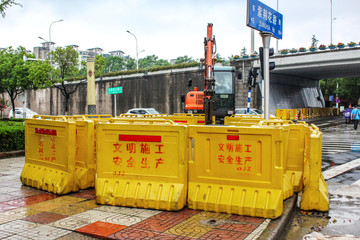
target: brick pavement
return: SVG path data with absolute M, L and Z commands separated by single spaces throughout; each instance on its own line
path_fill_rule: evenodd
M 97 205 L 94 189 L 89 189 L 61 196 L 22 185 L 20 181 L 20 176 L 25 160 L 23 156 L 14 158 L 0 159 L 0 239 L 60 239 L 64 240 L 70 239 L 177 239 L 257 239 L 269 223 L 271 219 L 258 218 L 186 209 L 176 212 L 170 212 L 146 209 L 141 209 L 102 205 Z

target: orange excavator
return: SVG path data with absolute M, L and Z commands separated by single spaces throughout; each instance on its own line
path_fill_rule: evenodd
M 204 87 L 204 91 L 199 91 L 196 86 L 193 91 L 189 91 L 186 96 L 185 107 L 185 113 L 205 113 L 205 124 L 212 124 L 213 122 L 212 117 L 214 116 L 221 121 L 225 116 L 235 114 L 235 75 L 240 76 L 233 67 L 215 67 L 216 59 L 215 55 L 216 51 L 216 45 L 215 36 L 213 36 L 212 31 L 213 24 L 209 23 L 207 27 L 207 36 L 204 40 L 205 55 L 204 64 L 204 76 L 205 82 Z M 215 74 L 217 80 L 215 82 Z
M 204 60 L 205 67 L 204 76 L 205 80 L 204 91 L 202 92 L 198 91 L 196 87 L 194 90 L 189 92 L 186 97 L 186 101 L 185 110 L 189 110 L 192 112 L 202 113 L 203 111 L 205 114 L 205 124 L 212 124 L 213 108 L 213 104 L 214 100 L 213 98 L 215 91 L 214 92 L 215 81 L 213 71 L 214 71 L 214 67 L 216 60 L 215 56 L 216 48 L 215 36 L 213 36 L 212 31 L 213 24 L 209 23 L 207 27 L 207 36 L 204 40 L 205 50 L 205 62 Z

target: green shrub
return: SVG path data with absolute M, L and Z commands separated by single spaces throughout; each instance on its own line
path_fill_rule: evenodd
M 7 152 L 17 150 L 23 150 L 25 144 L 24 131 L 23 118 L 22 121 L 0 121 L 0 152 Z

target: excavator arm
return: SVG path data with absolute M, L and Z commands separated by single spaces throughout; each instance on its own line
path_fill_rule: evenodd
M 216 45 L 215 36 L 213 36 L 212 31 L 213 24 L 208 22 L 207 31 L 207 36 L 204 40 L 205 56 L 205 62 L 204 60 L 205 65 L 204 76 L 205 80 L 204 93 L 204 106 L 205 120 L 205 124 L 212 124 L 213 109 L 214 101 L 214 95 L 215 93 L 214 88 L 215 84 L 214 73 L 214 67 L 216 60 L 215 56 L 216 50 Z

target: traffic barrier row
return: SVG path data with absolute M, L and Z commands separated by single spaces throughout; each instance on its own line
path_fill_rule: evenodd
M 339 114 L 339 109 L 337 108 L 301 108 L 297 109 L 277 109 L 276 112 L 276 117 L 277 119 L 288 120 L 301 120 L 314 118 L 321 117 L 334 116 L 338 116 Z
M 225 118 L 225 122 L 232 126 L 206 126 L 196 125 L 203 116 L 180 115 L 170 116 L 135 117 L 128 115 L 123 115 L 116 118 L 87 116 L 55 117 L 42 116 L 37 119 L 29 119 L 25 120 L 26 130 L 26 157 L 21 179 L 24 184 L 59 194 L 65 194 L 69 192 L 95 186 L 97 203 L 101 204 L 158 209 L 173 211 L 181 209 L 187 204 L 189 208 L 194 209 L 269 218 L 277 218 L 282 214 L 283 200 L 304 189 L 306 200 L 302 201 L 305 209 L 310 208 L 324 211 L 326 199 L 314 200 L 311 195 L 327 196 L 327 188 L 325 182 L 316 183 L 309 175 L 321 176 L 321 168 L 316 168 L 321 160 L 321 141 L 319 158 L 318 149 L 306 145 L 319 142 L 309 137 L 320 133 L 317 128 L 310 128 L 306 123 L 278 120 L 274 119 L 266 121 L 259 117 L 247 116 Z M 304 174 L 306 165 L 309 172 Z M 173 119 L 180 119 L 177 124 Z
M 205 123 L 205 115 L 203 114 L 196 114 L 176 113 L 172 114 L 174 115 L 160 114 L 149 114 L 145 115 L 127 114 L 122 114 L 118 117 L 121 118 L 127 117 L 132 118 L 144 118 L 167 119 L 171 120 L 176 123 L 180 124 L 189 125 L 204 125 Z M 215 124 L 215 116 L 213 116 L 213 124 Z
M 285 146 L 284 150 L 286 157 L 284 183 L 283 189 L 284 193 L 284 200 L 291 194 L 291 189 L 290 191 L 286 183 L 290 182 L 294 192 L 304 191 L 301 201 L 301 209 L 306 210 L 310 210 L 327 211 L 329 208 L 329 203 L 327 187 L 322 175 L 321 168 L 321 159 L 322 145 L 321 140 L 322 134 L 314 124 L 310 126 L 306 123 L 302 121 L 298 121 L 297 124 L 289 120 L 271 120 L 265 121 L 260 118 L 252 118 L 249 122 L 249 117 L 245 116 L 230 117 L 226 117 L 225 120 L 229 125 L 244 126 L 266 125 L 281 126 L 285 128 L 289 127 L 289 132 L 288 139 L 285 134 L 284 136 L 288 143 Z

